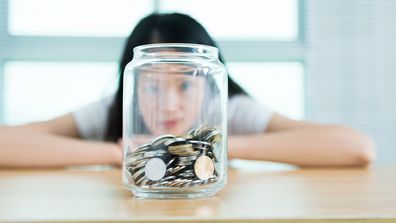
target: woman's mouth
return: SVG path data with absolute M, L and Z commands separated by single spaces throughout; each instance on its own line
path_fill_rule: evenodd
M 167 129 L 170 129 L 176 127 L 179 122 L 179 121 L 178 119 L 175 119 L 171 120 L 167 120 L 163 122 L 163 126 Z

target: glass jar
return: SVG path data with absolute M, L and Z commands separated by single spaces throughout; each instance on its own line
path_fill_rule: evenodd
M 227 73 L 223 64 L 219 61 L 217 48 L 205 45 L 191 44 L 149 44 L 135 47 L 133 60 L 125 67 L 123 91 L 123 144 L 124 148 L 123 165 L 123 183 L 135 196 L 143 198 L 192 198 L 212 196 L 225 185 L 227 177 L 227 121 L 226 110 L 228 95 Z

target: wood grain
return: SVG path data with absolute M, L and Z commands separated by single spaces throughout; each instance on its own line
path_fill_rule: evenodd
M 369 169 L 286 169 L 239 170 L 233 169 L 229 171 L 229 181 L 226 187 L 214 197 L 205 199 L 185 200 L 142 200 L 134 198 L 121 184 L 121 172 L 117 169 L 100 171 L 84 170 L 6 170 L 0 171 L 0 222 L 135 222 L 152 222 L 156 221 L 169 222 L 183 221 L 194 222 L 210 221 L 217 222 L 335 222 L 396 222 L 396 166 L 388 166 Z

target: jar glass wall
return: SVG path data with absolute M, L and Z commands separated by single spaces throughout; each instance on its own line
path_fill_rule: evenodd
M 123 183 L 136 197 L 151 198 L 189 198 L 204 197 L 213 195 L 225 185 L 227 177 L 227 143 L 227 121 L 226 110 L 228 94 L 227 75 L 225 68 L 218 59 L 218 50 L 214 47 L 195 44 L 149 44 L 134 48 L 134 58 L 126 67 L 124 73 L 123 98 L 123 144 L 124 148 L 123 175 Z

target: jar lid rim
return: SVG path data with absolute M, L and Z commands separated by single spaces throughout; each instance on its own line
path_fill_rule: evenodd
M 158 48 L 165 47 L 170 48 L 168 47 L 183 48 L 197 48 L 208 51 L 207 53 L 213 53 L 217 54 L 218 53 L 218 49 L 216 47 L 202 44 L 184 43 L 151 43 L 153 44 L 148 44 L 140 45 L 135 47 L 134 50 L 135 54 L 138 51 L 142 51 L 146 49 L 153 48 Z M 203 54 L 205 54 L 205 52 L 202 51 Z

